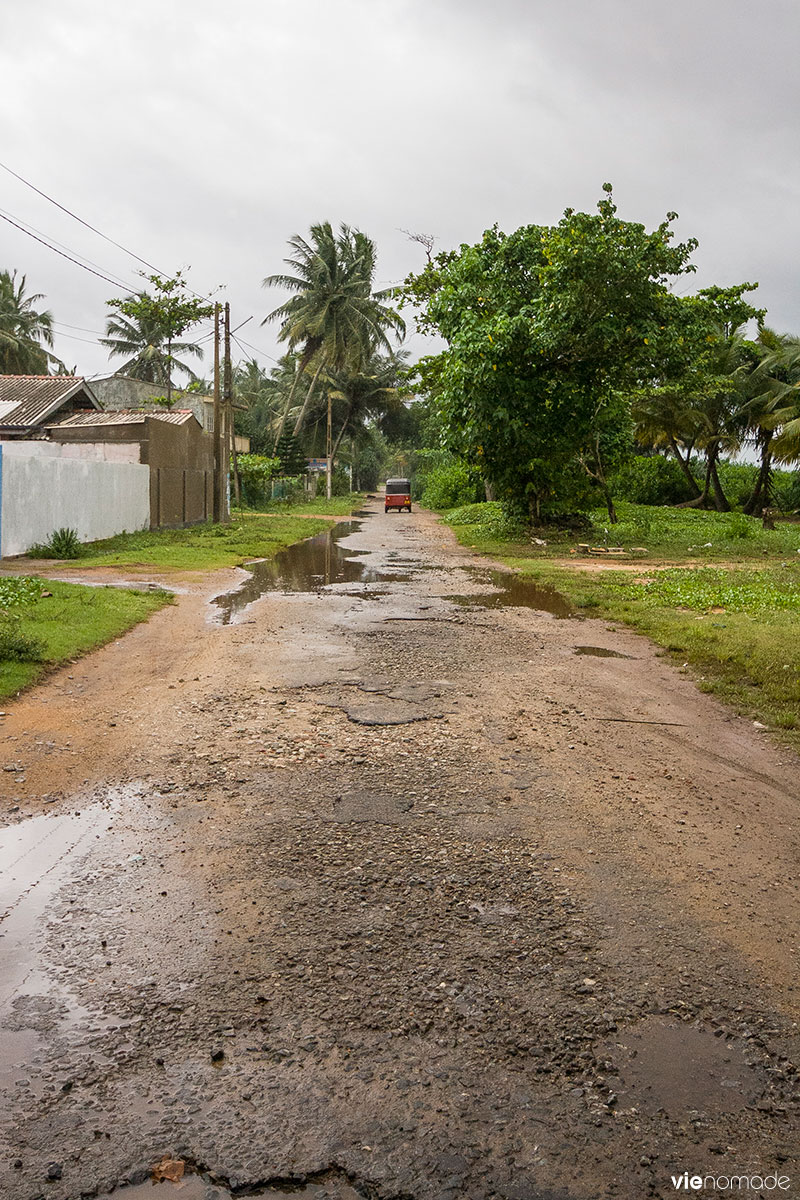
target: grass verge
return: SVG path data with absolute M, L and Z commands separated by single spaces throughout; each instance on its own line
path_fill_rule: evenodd
M 177 570 L 210 570 L 239 565 L 250 559 L 269 557 L 285 547 L 329 528 L 331 521 L 310 520 L 287 513 L 265 514 L 248 512 L 235 515 L 229 524 L 208 524 L 173 530 L 160 530 L 118 535 L 112 538 L 87 544 L 75 562 L 76 567 L 116 566 L 133 567 L 148 567 Z
M 494 554 L 498 544 L 506 544 L 518 551 L 521 545 L 528 545 L 536 557 L 564 556 L 580 542 L 601 546 L 641 547 L 646 550 L 645 559 L 680 563 L 690 558 L 694 561 L 742 561 L 800 555 L 800 522 L 778 522 L 775 530 L 765 530 L 760 520 L 738 513 L 722 513 L 618 503 L 619 524 L 610 525 L 605 509 L 589 513 L 589 527 L 574 534 L 554 528 L 536 532 L 545 545 L 533 545 L 529 531 L 507 518 L 498 502 L 467 505 L 444 513 L 445 520 L 453 526 L 462 542 Z
M 25 600 L 13 608 L 14 637 L 37 644 L 41 658 L 37 661 L 21 661 L 5 658 L 0 659 L 0 698 L 7 698 L 34 682 L 53 667 L 71 660 L 116 638 L 172 600 L 171 594 L 163 591 L 140 591 L 107 587 L 98 588 L 51 581 L 41 581 L 46 585 L 38 597 Z
M 312 500 L 285 501 L 278 499 L 266 502 L 258 511 L 264 512 L 291 515 L 312 515 L 345 516 L 361 507 L 365 499 L 365 493 L 350 493 L 343 496 L 337 496 L 327 500 L 324 495 L 316 497 Z
M 568 563 L 552 561 L 580 541 L 591 540 L 584 534 L 568 538 L 543 534 L 547 547 L 532 545 L 530 535 L 503 523 L 496 512 L 480 513 L 489 506 L 478 505 L 444 514 L 459 540 L 564 593 L 581 613 L 624 623 L 649 637 L 685 669 L 692 672 L 701 690 L 713 693 L 743 713 L 781 732 L 782 738 L 800 751 L 800 639 L 796 636 L 800 614 L 800 526 L 790 525 L 766 532 L 755 520 L 742 537 L 735 534 L 742 521 L 726 525 L 723 515 L 660 509 L 650 510 L 650 529 L 658 532 L 649 542 L 634 536 L 628 544 L 648 546 L 647 558 L 614 569 L 588 570 L 584 559 Z M 702 558 L 686 530 L 714 531 L 715 546 L 701 548 L 732 559 L 739 550 L 739 560 L 715 565 L 672 565 L 664 568 L 662 564 Z M 613 526 L 614 540 L 608 544 L 626 544 Z

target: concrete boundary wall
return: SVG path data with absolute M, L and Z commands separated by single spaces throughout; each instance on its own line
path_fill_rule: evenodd
M 42 442 L 11 441 L 0 443 L 0 557 L 22 554 L 34 543 L 46 541 L 57 528 L 72 527 L 83 542 L 150 528 L 150 471 L 147 465 L 129 461 L 109 461 L 101 456 L 97 447 L 90 445 L 79 447 L 85 454 L 76 458 L 78 447 Z

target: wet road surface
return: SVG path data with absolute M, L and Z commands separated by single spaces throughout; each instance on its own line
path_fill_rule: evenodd
M 675 1195 L 671 1173 L 781 1172 L 797 1181 L 796 968 L 796 759 L 771 747 L 658 658 L 644 640 L 574 616 L 562 596 L 495 569 L 458 548 L 429 515 L 383 515 L 378 509 L 262 564 L 208 603 L 190 598 L 8 709 L 5 829 L 0 834 L 2 1194 L 12 1200 L 106 1196 L 222 1200 L 232 1194 L 329 1198 L 530 1198 Z M 152 1185 L 148 1173 L 166 1155 L 183 1163 L 183 1179 Z

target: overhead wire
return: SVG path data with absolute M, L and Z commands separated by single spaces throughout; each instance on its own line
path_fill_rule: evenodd
M 97 228 L 15 171 L 0 160 L 0 167 L 19 181 L 80 224 L 119 249 L 143 265 L 149 268 L 158 275 L 167 276 L 165 272 L 124 245 Z M 186 284 L 187 290 L 198 299 L 207 299 Z
M 64 251 L 59 249 L 50 242 L 27 229 L 0 210 L 0 218 L 45 246 L 60 256 L 72 262 L 83 269 L 109 283 L 116 288 L 120 286 L 128 287 L 118 279 L 113 279 L 108 275 L 85 264 Z
M 0 161 L 0 167 L 66 214 L 88 229 L 152 270 L 156 273 L 161 275 L 165 274 L 160 269 L 82 218 L 48 194 L 20 175 L 4 163 Z

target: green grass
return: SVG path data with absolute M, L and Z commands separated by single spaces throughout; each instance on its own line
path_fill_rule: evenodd
M 743 516 L 619 505 L 626 525 L 613 527 L 608 545 L 643 545 L 649 555 L 615 569 L 581 570 L 597 560 L 552 561 L 580 541 L 604 542 L 596 537 L 600 514 L 593 515 L 594 536 L 542 533 L 548 547 L 532 545 L 529 533 L 504 523 L 495 506 L 478 505 L 444 515 L 462 542 L 502 560 L 524 574 L 563 592 L 582 614 L 623 622 L 649 637 L 692 673 L 702 691 L 712 692 L 739 711 L 778 730 L 800 751 L 800 640 L 797 635 L 800 612 L 800 526 L 787 524 L 774 531 L 763 531 L 761 523 Z M 705 558 L 723 559 L 723 565 L 648 569 L 648 565 Z M 713 546 L 695 548 L 701 536 Z M 646 525 L 650 537 L 639 536 Z
M 112 538 L 87 544 L 75 565 L 88 567 L 107 566 L 140 567 L 179 570 L 207 570 L 240 565 L 249 559 L 269 557 L 284 547 L 330 528 L 331 521 L 310 520 L 288 514 L 241 513 L 234 516 L 229 524 L 218 525 L 208 524 L 173 530 L 160 530 L 118 535 Z
M 530 534 L 504 517 L 499 502 L 466 505 L 443 514 L 446 521 L 453 526 L 462 542 L 495 554 L 498 545 L 520 548 L 521 543 L 531 545 L 530 553 L 536 557 L 566 554 L 579 542 L 603 546 L 644 547 L 650 557 L 679 562 L 683 560 L 730 561 L 797 555 L 800 551 L 800 523 L 779 522 L 775 530 L 765 530 L 760 520 L 737 513 L 721 513 L 630 504 L 622 501 L 617 504 L 619 523 L 611 526 L 605 508 L 589 513 L 590 527 L 578 534 L 550 528 L 535 533 L 547 542 L 546 548 L 530 543 Z
M 327 501 L 324 495 L 318 496 L 312 500 L 304 500 L 287 502 L 277 499 L 266 503 L 259 511 L 291 515 L 312 514 L 318 514 L 334 516 L 344 516 L 361 507 L 365 498 L 365 493 L 352 493 L 344 496 L 336 496 Z
M 97 588 L 45 580 L 41 590 L 52 593 L 15 605 L 12 611 L 19 621 L 15 623 L 20 634 L 39 643 L 42 657 L 40 661 L 16 661 L 0 660 L 0 698 L 6 698 L 32 683 L 54 666 L 68 661 L 116 638 L 166 604 L 173 598 L 164 591 L 141 591 L 104 587 Z

